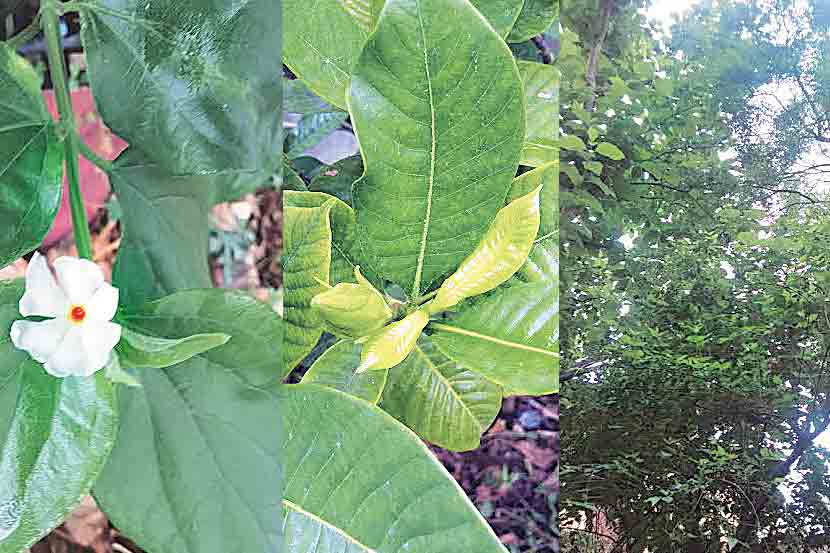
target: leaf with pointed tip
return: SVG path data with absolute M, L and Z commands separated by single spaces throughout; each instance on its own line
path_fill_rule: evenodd
M 559 170 L 559 160 L 552 162 L 522 174 L 513 181 L 508 196 L 508 202 L 525 195 L 539 186 L 543 186 L 540 195 L 540 224 L 538 241 L 554 232 L 558 229 L 559 221 L 559 205 L 558 194 L 559 184 L 558 180 Z
M 317 543 L 316 553 L 431 553 L 505 553 L 505 549 L 458 485 L 416 435 L 375 406 L 337 391 L 313 385 L 283 386 L 279 393 L 286 426 L 285 440 L 282 444 L 287 479 L 283 503 L 285 527 L 284 553 L 309 553 Z M 308 539 L 308 535 L 321 536 L 320 543 Z
M 602 142 L 597 145 L 596 149 L 597 153 L 598 153 L 613 160 L 618 161 L 625 159 L 625 154 L 615 145 L 609 142 Z
M 470 0 L 471 2 L 488 21 L 500 36 L 506 37 L 516 22 L 522 10 L 524 0 Z
M 349 105 L 365 164 L 365 174 L 353 187 L 362 265 L 368 265 L 375 273 L 402 287 L 413 298 L 418 297 L 474 250 L 503 203 L 518 164 L 524 133 L 524 100 L 518 69 L 507 46 L 467 0 L 388 0 L 375 29 L 354 68 L 349 91 Z
M 96 480 L 114 444 L 118 421 L 115 394 L 112 386 L 101 373 L 89 378 L 81 377 L 55 378 L 47 374 L 41 365 L 13 346 L 9 337 L 11 324 L 20 317 L 17 304 L 23 293 L 22 280 L 10 283 L 0 283 L 0 553 L 18 553 L 26 550 L 55 527 L 74 509 Z
M 523 42 L 533 37 L 543 33 L 550 28 L 559 15 L 559 0 L 525 0 L 522 10 L 517 20 L 507 38 L 507 41 L 513 43 Z
M 330 202 L 318 207 L 298 207 L 288 204 L 284 207 L 283 245 L 284 249 L 282 261 L 285 292 L 284 302 L 285 334 L 285 346 L 283 350 L 283 374 L 287 375 L 315 346 L 323 333 L 323 322 L 311 305 L 312 297 L 327 290 L 331 263 L 332 239 L 330 215 L 335 199 L 331 198 Z
M 120 364 L 129 368 L 164 368 L 178 364 L 206 351 L 224 345 L 231 337 L 223 333 L 197 334 L 174 340 L 146 335 L 123 326 L 121 339 L 116 347 Z
M 58 210 L 61 201 L 64 150 L 57 136 L 53 123 L 40 94 L 40 80 L 32 67 L 10 47 L 0 41 L 0 144 L 0 229 L 0 268 L 37 248 L 50 229 Z
M 104 120 L 113 131 L 144 154 L 147 160 L 162 167 L 170 174 L 182 175 L 237 171 L 248 174 L 250 180 L 261 184 L 274 170 L 281 141 L 281 78 L 272 58 L 281 48 L 281 15 L 278 4 L 270 0 L 242 0 L 234 2 L 212 2 L 205 0 L 94 0 L 82 10 L 82 36 L 89 76 L 97 106 Z M 263 55 L 251 56 L 252 51 Z
M 356 369 L 359 365 L 362 346 L 350 340 L 341 340 L 323 353 L 312 365 L 303 377 L 302 383 L 316 384 L 336 389 L 374 404 L 378 402 L 386 384 L 388 371 L 369 371 L 362 373 L 356 373 Z
M 498 289 L 488 295 L 464 305 L 444 322 L 430 324 L 432 339 L 441 351 L 470 370 L 476 371 L 514 393 L 538 395 L 558 392 L 559 380 L 558 325 L 559 317 L 558 282 L 543 281 L 527 283 L 518 282 Z
M 390 370 L 387 384 L 383 392 L 381 407 L 425 439 L 441 447 L 456 451 L 465 451 L 477 448 L 480 444 L 480 437 L 492 423 L 500 410 L 502 394 L 499 386 L 480 375 L 463 367 L 440 352 L 428 337 L 422 335 L 416 347 L 403 363 Z
M 558 142 L 559 120 L 559 88 L 560 78 L 559 71 L 553 66 L 534 62 L 520 61 L 518 65 L 524 83 L 527 106 L 527 125 L 521 163 L 528 166 L 536 167 L 559 160 Z
M 230 551 L 278 551 L 282 540 L 280 519 L 281 463 L 279 401 L 273 393 L 280 379 L 282 322 L 270 307 L 243 293 L 212 289 L 182 291 L 138 307 L 131 307 L 119 315 L 127 326 L 147 335 L 177 339 L 197 334 L 231 334 L 231 341 L 166 369 L 137 371 L 141 387 L 121 387 L 119 395 L 120 427 L 115 448 L 94 489 L 96 499 L 115 525 L 145 550 L 157 553 L 226 553 Z

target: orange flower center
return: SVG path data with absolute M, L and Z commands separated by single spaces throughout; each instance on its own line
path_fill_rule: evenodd
M 69 313 L 69 317 L 72 322 L 77 323 L 82 323 L 86 316 L 86 310 L 81 306 L 73 306 Z

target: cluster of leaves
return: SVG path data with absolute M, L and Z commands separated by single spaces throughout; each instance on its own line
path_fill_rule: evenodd
M 80 12 L 89 79 L 98 108 L 106 124 L 131 145 L 112 165 L 94 159 L 107 171 L 123 211 L 123 237 L 112 280 L 121 293 L 117 321 L 124 329 L 116 355 L 123 369 L 118 386 L 101 371 L 91 378 L 53 378 L 8 340 L 10 325 L 17 317 L 23 285 L 17 281 L 0 287 L 0 444 L 0 552 L 16 553 L 25 549 L 62 521 L 90 489 L 113 522 L 140 546 L 154 552 L 274 551 L 280 547 L 281 458 L 278 389 L 281 372 L 281 320 L 270 308 L 243 295 L 212 289 L 207 266 L 208 210 L 214 203 L 239 196 L 267 182 L 275 170 L 274 152 L 280 143 L 281 82 L 266 53 L 280 51 L 280 14 L 271 1 L 250 0 L 226 5 L 195 0 L 154 2 L 96 0 L 70 4 Z M 39 16 L 50 48 L 51 70 L 61 110 L 61 123 L 51 122 L 33 69 L 16 54 L 12 44 L 0 43 L 0 224 L 0 267 L 38 247 L 54 218 L 60 199 L 64 160 L 70 182 L 77 184 L 78 138 L 65 85 L 57 17 L 71 5 L 45 0 Z
M 563 130 L 562 176 L 563 330 L 565 425 L 563 491 L 565 526 L 586 526 L 604 546 L 634 551 L 661 550 L 716 551 L 725 543 L 733 550 L 802 550 L 826 538 L 828 493 L 827 454 L 813 440 L 827 427 L 826 332 L 827 211 L 818 193 L 809 193 L 820 175 L 822 134 L 815 111 L 821 87 L 817 64 L 826 34 L 818 22 L 820 2 L 729 3 L 699 8 L 662 41 L 640 14 L 641 3 L 627 3 L 603 12 L 604 2 L 573 2 L 563 8 Z M 783 110 L 758 103 L 788 79 L 809 83 Z M 602 140 L 616 145 L 626 157 L 614 161 L 598 151 Z M 598 43 L 600 52 L 595 85 L 586 78 Z M 609 14 L 607 33 L 599 33 L 601 12 Z
M 505 395 L 554 393 L 558 388 L 558 270 L 557 149 L 558 71 L 536 60 L 537 48 L 518 61 L 505 41 L 521 45 L 551 29 L 559 12 L 556 1 L 389 0 L 384 2 L 318 2 L 313 10 L 294 0 L 285 3 L 285 17 L 298 23 L 286 30 L 284 60 L 296 80 L 288 80 L 286 110 L 304 114 L 286 143 L 284 257 L 286 340 L 284 354 L 286 374 L 302 363 L 311 365 L 299 384 L 285 393 L 301 397 L 304 420 L 310 411 L 331 427 L 296 454 L 300 457 L 299 476 L 286 484 L 287 542 L 305 544 L 322 528 L 334 537 L 379 550 L 392 543 L 414 543 L 431 551 L 502 551 L 502 547 L 458 489 L 432 492 L 432 482 L 447 479 L 426 450 L 412 462 L 430 466 L 432 475 L 407 469 L 405 475 L 385 454 L 369 461 L 363 430 L 352 436 L 353 420 L 337 420 L 344 408 L 385 423 L 382 451 L 397 451 L 416 435 L 452 450 L 474 449 L 495 417 Z M 341 127 L 354 130 L 361 154 L 324 168 L 301 154 L 322 137 Z M 366 473 L 390 486 L 389 502 L 405 489 L 417 499 L 398 504 L 405 516 L 388 528 L 384 505 L 359 508 L 369 492 Z M 345 490 L 336 485 L 337 501 L 325 502 L 332 484 L 307 479 L 328 462 L 349 474 Z M 445 520 L 436 521 L 416 506 L 426 501 L 440 505 Z M 442 530 L 464 520 L 465 529 Z M 289 434 L 310 432 L 303 428 L 289 427 Z

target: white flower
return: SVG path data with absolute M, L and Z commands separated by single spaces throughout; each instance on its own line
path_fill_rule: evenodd
M 41 322 L 18 320 L 11 326 L 11 340 L 17 348 L 28 352 L 33 359 L 43 364 L 46 371 L 55 377 L 78 376 L 90 376 L 108 363 L 111 352 L 121 338 L 121 325 L 110 322 L 117 310 L 119 294 L 117 289 L 106 282 L 100 268 L 91 261 L 69 257 L 58 258 L 54 263 L 57 281 L 50 270 L 44 257 L 35 252 L 26 272 L 26 290 L 19 303 L 20 314 L 25 317 L 34 316 L 51 318 Z

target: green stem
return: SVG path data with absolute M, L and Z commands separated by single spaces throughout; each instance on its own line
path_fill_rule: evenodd
M 92 259 L 92 242 L 80 187 L 79 156 L 79 137 L 76 129 L 69 90 L 67 85 L 63 51 L 61 44 L 60 25 L 59 19 L 60 7 L 55 0 L 44 0 L 41 13 L 44 33 L 46 39 L 49 67 L 61 124 L 64 131 L 64 144 L 70 205 L 75 239 L 79 257 Z

